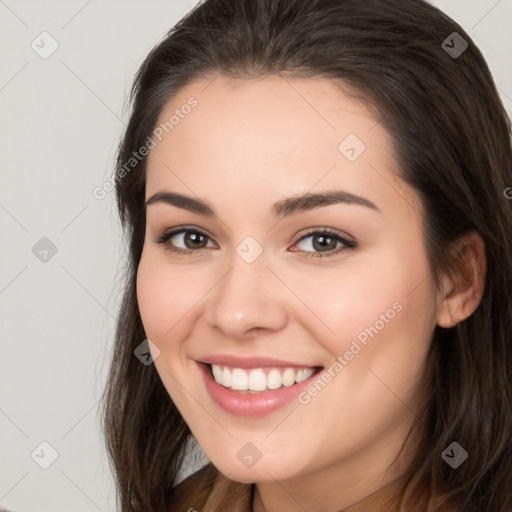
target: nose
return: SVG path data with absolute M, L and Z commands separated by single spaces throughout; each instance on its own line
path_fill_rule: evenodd
M 254 335 L 258 331 L 274 332 L 284 328 L 288 320 L 287 302 L 290 298 L 290 293 L 282 282 L 268 266 L 264 251 L 254 262 L 248 263 L 235 253 L 230 261 L 231 266 L 229 270 L 211 292 L 205 313 L 207 317 L 210 327 L 221 331 L 224 336 L 231 339 L 246 339 Z

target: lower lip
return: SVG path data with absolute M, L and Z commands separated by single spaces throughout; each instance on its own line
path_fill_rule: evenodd
M 207 389 L 211 397 L 221 408 L 230 413 L 240 416 L 249 416 L 254 417 L 267 415 L 283 407 L 297 398 L 298 394 L 305 390 L 317 376 L 318 372 L 316 372 L 307 379 L 301 382 L 288 387 L 284 386 L 274 390 L 267 390 L 253 394 L 246 392 L 232 390 L 217 383 L 210 372 L 209 365 L 202 363 L 198 363 L 201 372 Z

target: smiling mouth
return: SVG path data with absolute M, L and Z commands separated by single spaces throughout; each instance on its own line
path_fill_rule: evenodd
M 228 389 L 242 393 L 253 394 L 271 391 L 285 387 L 290 387 L 296 384 L 305 381 L 318 373 L 324 368 L 319 366 L 311 367 L 304 366 L 300 368 L 294 367 L 271 367 L 249 368 L 236 368 L 223 365 L 204 363 L 207 367 L 210 375 L 216 383 Z

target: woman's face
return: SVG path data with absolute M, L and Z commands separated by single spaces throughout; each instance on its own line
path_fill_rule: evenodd
M 154 346 L 155 365 L 161 380 L 204 452 L 220 471 L 239 482 L 282 480 L 334 468 L 355 478 L 382 473 L 396 456 L 414 417 L 424 386 L 421 375 L 436 320 L 437 301 L 422 239 L 421 210 L 417 194 L 394 174 L 397 168 L 388 134 L 364 107 L 339 91 L 326 79 L 271 78 L 236 81 L 219 76 L 212 81 L 195 81 L 186 86 L 168 103 L 157 124 L 164 123 L 148 156 L 146 200 L 159 193 L 179 194 L 187 199 L 154 200 L 148 205 L 144 247 L 138 271 L 137 295 L 145 333 Z M 172 230 L 179 231 L 162 244 L 155 241 Z M 213 363 L 219 384 L 212 378 L 207 362 Z M 314 195 L 332 193 L 326 200 Z M 183 249 L 184 253 L 173 253 L 169 248 Z M 313 199 L 293 201 L 310 194 Z

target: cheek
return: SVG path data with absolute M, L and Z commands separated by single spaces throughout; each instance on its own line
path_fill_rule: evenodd
M 293 276 L 294 290 L 313 314 L 309 313 L 301 319 L 311 318 L 309 329 L 314 331 L 317 339 L 329 344 L 332 351 L 338 354 L 342 351 L 347 350 L 351 340 L 359 336 L 363 340 L 365 330 L 376 323 L 379 330 L 383 328 L 381 315 L 391 321 L 399 315 L 399 310 L 407 293 L 403 291 L 408 287 L 403 276 L 394 266 L 383 271 L 381 265 L 376 265 L 374 259 L 368 258 L 358 260 L 354 258 L 353 262 L 345 264 L 341 263 L 339 268 Z
M 154 252 L 147 252 L 142 255 L 137 274 L 137 301 L 146 336 L 157 346 L 160 352 L 154 363 L 156 369 L 171 398 L 182 414 L 186 417 L 190 406 L 179 382 L 186 381 L 187 368 L 184 366 L 185 358 L 182 352 L 183 345 L 178 341 L 184 339 L 192 327 L 194 319 L 191 310 L 205 292 L 201 293 L 199 288 L 205 287 L 192 272 L 184 273 L 177 267 L 166 264 L 161 255 Z M 191 282 L 194 278 L 198 282 Z
M 164 293 L 168 285 L 165 279 L 158 278 L 158 274 L 150 258 L 144 252 L 137 271 L 137 300 L 142 321 L 147 335 L 149 339 L 160 340 L 164 329 L 164 323 L 170 320 L 168 315 L 163 315 L 166 310 L 168 312 L 173 311 L 172 306 L 169 302 L 171 295 Z
M 430 313 L 428 305 L 435 297 L 432 289 L 428 262 L 420 239 L 413 230 L 408 237 L 400 235 L 354 259 L 351 264 L 340 268 L 339 272 L 331 274 L 332 282 L 324 284 L 323 289 L 328 291 L 323 309 L 326 313 L 326 321 L 331 323 L 336 332 L 354 336 L 366 328 L 376 324 L 380 331 L 383 323 L 378 320 L 384 321 L 387 329 L 389 319 L 394 324 L 402 323 L 404 317 L 417 319 Z M 318 299 L 318 308 L 322 300 L 319 287 L 311 296 Z
M 143 253 L 137 272 L 137 299 L 142 322 L 148 338 L 156 341 L 162 350 L 163 342 L 170 336 L 175 334 L 173 326 L 177 325 L 179 321 L 186 313 L 192 300 L 192 295 L 196 285 L 189 282 L 189 286 L 183 287 L 183 278 L 179 273 L 170 271 L 170 266 L 163 265 L 158 256 L 153 253 Z
M 142 320 L 147 336 L 158 340 L 161 344 L 172 337 L 176 338 L 177 330 L 186 326 L 190 311 L 206 291 L 205 281 L 200 279 L 197 273 L 189 270 L 184 270 L 184 267 L 168 265 L 162 260 L 165 256 L 147 252 L 142 255 L 137 274 L 137 299 Z
M 421 370 L 435 324 L 435 294 L 429 274 L 428 262 L 419 242 L 408 246 L 391 245 L 357 259 L 349 260 L 337 270 L 330 269 L 326 272 L 317 272 L 314 276 L 310 273 L 306 276 L 294 275 L 297 295 L 303 297 L 313 315 L 309 313 L 302 318 L 314 336 L 329 352 L 333 359 L 346 354 L 349 365 L 362 371 L 354 374 L 355 381 L 368 373 L 364 370 L 376 366 L 393 380 L 398 377 L 396 373 L 399 369 L 402 374 Z

